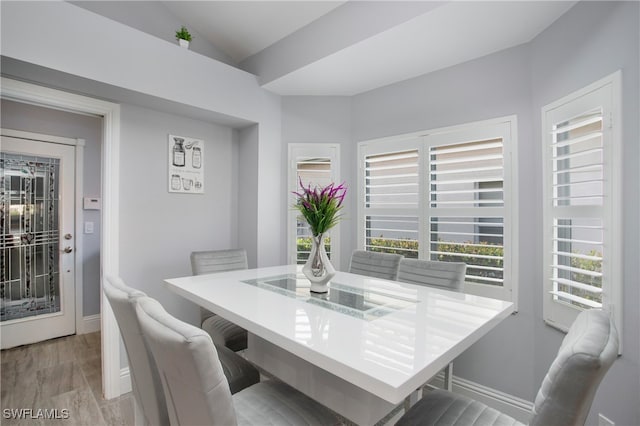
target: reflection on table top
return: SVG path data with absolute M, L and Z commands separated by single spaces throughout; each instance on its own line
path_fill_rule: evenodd
M 417 303 L 416 299 L 408 298 L 395 294 L 390 294 L 383 289 L 354 287 L 340 283 L 334 278 L 329 292 L 325 294 L 310 293 L 310 282 L 301 273 L 291 274 L 278 275 L 240 281 L 243 283 L 266 289 L 290 297 L 296 298 L 302 301 L 319 306 L 354 317 L 368 320 L 372 320 L 406 307 L 413 303 Z
M 412 390 L 424 383 L 511 313 L 512 303 L 493 299 L 340 272 L 330 281 L 327 299 L 311 296 L 297 265 L 289 265 L 170 279 L 166 280 L 168 287 L 178 294 L 236 323 L 249 331 L 314 364 L 365 389 L 376 389 L 377 395 L 391 402 L 398 402 Z

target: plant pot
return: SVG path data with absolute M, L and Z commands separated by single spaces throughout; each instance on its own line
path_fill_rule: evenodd
M 301 270 L 305 276 L 311 283 L 311 287 L 310 291 L 314 293 L 327 293 L 329 282 L 336 272 L 327 255 L 324 242 L 324 235 L 312 236 L 312 243 L 311 252 L 307 261 Z
M 178 40 L 181 47 L 189 49 L 189 41 L 182 39 L 180 39 Z

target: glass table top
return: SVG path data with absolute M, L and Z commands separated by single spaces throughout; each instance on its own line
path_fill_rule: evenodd
M 366 320 L 372 320 L 416 304 L 418 300 L 405 298 L 376 291 L 372 289 L 363 289 L 342 284 L 332 281 L 329 286 L 328 293 L 320 294 L 310 293 L 310 283 L 303 275 L 285 274 L 255 279 L 245 280 L 241 282 L 281 294 L 288 297 L 296 298 L 315 305 L 354 317 Z

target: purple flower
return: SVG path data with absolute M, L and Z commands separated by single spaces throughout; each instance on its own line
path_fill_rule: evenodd
M 347 189 L 344 182 L 336 186 L 333 182 L 324 187 L 315 187 L 312 189 L 310 184 L 305 187 L 300 177 L 299 182 L 301 191 L 292 193 L 297 196 L 297 201 L 294 207 L 299 210 L 309 225 L 314 236 L 316 236 L 324 233 L 337 224 L 341 216 L 339 213 L 342 208 Z

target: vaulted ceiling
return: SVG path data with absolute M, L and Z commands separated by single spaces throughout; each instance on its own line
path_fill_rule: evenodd
M 530 41 L 574 5 L 576 1 L 352 1 L 184 1 L 142 2 L 149 11 L 152 2 L 203 38 L 228 58 L 227 62 L 258 76 L 264 88 L 283 95 L 353 95 L 464 62 Z M 154 17 L 145 12 L 146 20 L 127 18 L 127 9 L 137 2 L 77 2 L 82 6 L 147 32 Z

